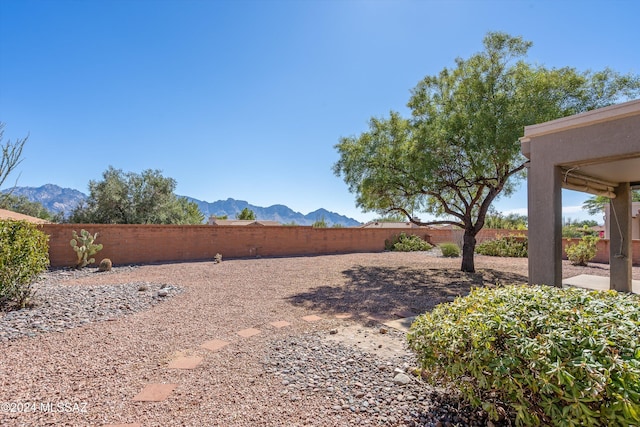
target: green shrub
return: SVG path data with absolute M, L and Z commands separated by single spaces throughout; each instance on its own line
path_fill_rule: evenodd
M 528 241 L 526 237 L 509 235 L 510 236 L 502 236 L 495 239 L 483 242 L 477 245 L 475 250 L 478 254 L 491 256 L 506 257 L 528 257 Z
M 565 249 L 568 259 L 575 265 L 587 266 L 585 265 L 594 258 L 597 252 L 597 243 L 600 238 L 593 236 L 585 235 L 578 243 L 574 244 L 570 243 L 566 245 Z
M 48 252 L 48 236 L 37 229 L 35 225 L 22 221 L 0 220 L 0 307 L 16 305 L 20 308 L 26 307 L 33 293 L 32 284 L 47 267 L 49 263 Z
M 472 404 L 483 408 L 493 420 L 498 418 L 499 406 L 505 406 L 518 425 L 589 426 L 640 426 L 640 296 L 609 291 L 589 291 L 573 288 L 564 289 L 546 286 L 507 286 L 493 289 L 475 289 L 466 297 L 457 299 L 452 303 L 439 305 L 432 312 L 419 316 L 412 326 L 408 336 L 410 347 L 417 352 L 423 371 L 423 376 L 430 381 L 455 385 Z
M 414 235 L 407 235 L 404 233 L 394 236 L 390 239 L 385 241 L 385 250 L 406 252 L 415 251 L 426 251 L 431 250 L 433 246 L 418 236 Z
M 459 257 L 460 255 L 460 249 L 458 245 L 450 242 L 440 243 L 439 247 L 441 250 L 443 256 L 446 257 Z

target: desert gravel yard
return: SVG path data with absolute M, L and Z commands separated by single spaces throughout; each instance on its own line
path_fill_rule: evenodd
M 423 312 L 466 292 L 472 287 L 526 282 L 527 260 L 476 256 L 477 274 L 459 272 L 460 259 L 446 259 L 433 254 L 388 252 L 309 257 L 248 259 L 122 267 L 108 273 L 52 271 L 36 287 L 35 306 L 31 309 L 0 314 L 0 426 L 86 426 L 125 425 L 136 426 L 297 426 L 405 425 L 410 426 L 487 425 L 484 415 L 459 403 L 451 391 L 428 387 L 409 372 L 416 359 L 404 348 L 404 334 L 384 326 L 380 322 Z M 564 277 L 580 274 L 608 275 L 608 266 L 575 267 L 564 263 Z M 167 395 L 148 402 L 143 391 L 154 384 L 165 384 Z M 177 361 L 192 361 L 192 369 L 175 369 Z M 640 279 L 640 267 L 633 267 L 633 279 Z

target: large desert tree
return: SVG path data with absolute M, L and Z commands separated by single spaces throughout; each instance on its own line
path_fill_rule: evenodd
M 640 93 L 640 80 L 637 76 L 623 75 L 608 69 L 598 72 L 580 72 L 572 68 L 551 69 L 527 63 L 524 59 L 532 43 L 503 33 L 491 32 L 484 39 L 484 50 L 466 59 L 457 58 L 454 68 L 444 68 L 438 75 L 425 77 L 413 90 L 408 105 L 412 112 L 410 119 L 392 111 L 388 117 L 370 119 L 368 131 L 358 136 L 341 138 L 336 147 L 340 157 L 333 171 L 343 178 L 357 198 L 355 203 L 364 210 L 387 215 L 400 212 L 417 225 L 451 224 L 464 230 L 462 270 L 473 273 L 476 236 L 483 227 L 491 204 L 498 196 L 511 194 L 517 180 L 524 177 L 525 160 L 520 151 L 519 137 L 523 135 L 524 126 L 542 122 L 605 106 Z M 415 216 L 416 211 L 428 213 L 438 218 L 433 221 L 422 221 Z
M 159 170 L 146 170 L 139 174 L 131 172 L 126 173 L 110 166 L 103 174 L 103 181 L 89 181 L 89 188 L 90 194 L 86 203 L 79 206 L 75 209 L 70 218 L 70 222 L 77 223 L 147 224 L 202 224 L 204 217 L 195 202 L 191 202 L 174 194 L 176 183 L 174 179 L 163 176 Z

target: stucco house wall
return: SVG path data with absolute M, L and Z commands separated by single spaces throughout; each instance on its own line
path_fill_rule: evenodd
M 633 202 L 631 207 L 632 215 L 631 223 L 632 231 L 632 240 L 640 240 L 640 202 Z M 612 223 L 611 219 L 614 214 L 610 208 L 610 204 L 605 205 L 605 238 L 608 239 L 610 238 L 610 227 Z M 616 222 L 613 222 L 614 227 Z

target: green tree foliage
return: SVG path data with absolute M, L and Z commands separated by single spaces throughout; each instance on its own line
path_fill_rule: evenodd
M 509 214 L 505 216 L 500 213 L 491 213 L 486 215 L 485 222 L 485 227 L 493 229 L 525 230 L 527 229 L 528 223 L 528 219 L 526 215 L 521 215 L 514 213 Z
M 399 213 L 392 213 L 375 219 L 372 221 L 379 222 L 405 222 L 406 218 L 403 214 Z
M 236 219 L 241 220 L 256 220 L 256 216 L 254 212 L 248 208 L 245 207 L 241 212 L 236 215 Z
M 228 215 L 210 215 L 209 220 L 226 220 L 228 219 Z
M 121 170 L 110 166 L 103 174 L 103 181 L 89 181 L 89 188 L 90 194 L 86 203 L 77 207 L 73 212 L 69 222 L 76 223 L 146 224 L 202 224 L 204 217 L 196 203 L 190 202 L 185 198 L 179 198 L 173 193 L 177 182 L 173 179 L 164 177 L 159 170 L 146 170 L 139 174 L 131 172 L 125 173 Z
M 4 130 L 5 124 L 0 121 L 0 150 L 2 154 L 2 158 L 0 160 L 0 189 L 9 175 L 14 170 L 22 160 L 22 154 L 23 148 L 28 138 L 18 139 L 13 143 L 9 140 L 5 143 L 2 142 L 4 138 Z M 0 195 L 0 200 L 6 196 Z
M 590 227 L 594 227 L 580 222 L 570 225 L 566 225 L 562 227 L 562 238 L 573 238 L 587 236 L 595 236 L 598 234 L 595 230 Z
M 605 206 L 610 203 L 610 199 L 606 197 L 602 196 L 594 196 L 584 201 L 582 208 L 587 211 L 591 215 L 595 215 L 604 214 Z M 632 202 L 640 202 L 640 190 L 633 190 L 632 193 Z
M 611 104 L 625 97 L 630 97 L 640 93 L 640 77 L 621 74 L 608 69 L 598 72 L 579 72 L 572 68 L 549 69 L 523 61 L 532 43 L 501 33 L 488 33 L 484 40 L 484 50 L 466 59 L 458 58 L 454 69 L 445 68 L 437 76 L 426 76 L 413 90 L 408 105 L 413 114 L 408 120 L 393 110 L 387 118 L 372 118 L 369 123 L 369 130 L 356 137 L 343 137 L 336 146 L 341 159 L 334 165 L 334 172 L 345 180 L 351 192 L 357 195 L 356 203 L 362 209 L 386 215 L 397 211 L 418 225 L 449 224 L 464 229 L 462 271 L 475 272 L 473 256 L 478 232 L 484 227 L 487 211 L 498 195 L 511 195 L 516 180 L 524 176 L 525 160 L 521 153 L 518 139 L 523 133 L 524 126 L 547 121 Z M 411 215 L 414 211 L 434 214 L 438 220 L 423 222 Z
M 495 229 L 520 230 L 527 230 L 528 219 L 526 215 L 511 214 L 504 216 L 500 214 L 495 215 L 487 215 L 485 222 L 485 227 Z
M 41 231 L 34 225 L 24 221 L 0 220 L 0 307 L 21 308 L 27 306 L 33 293 L 32 285 L 37 278 L 49 265 L 48 248 L 48 236 Z
M 321 218 L 316 219 L 316 220 L 312 225 L 313 228 L 327 228 L 328 226 L 328 224 L 324 216 L 319 217 Z
M 5 194 L 0 197 L 0 208 L 27 215 L 53 222 L 61 222 L 63 219 L 63 214 L 60 212 L 55 214 L 48 210 L 40 203 L 31 201 L 25 196 L 18 196 L 11 194 Z

